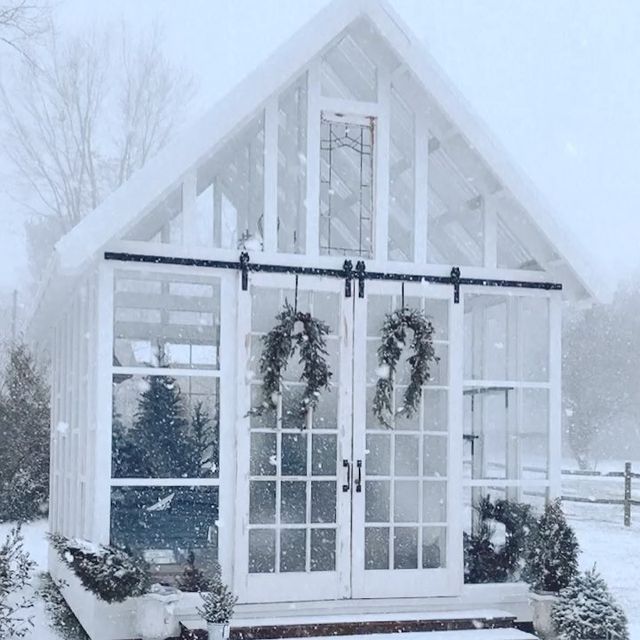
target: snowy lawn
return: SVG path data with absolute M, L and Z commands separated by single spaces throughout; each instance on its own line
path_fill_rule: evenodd
M 590 568 L 595 563 L 624 609 L 629 619 L 632 640 L 640 640 L 640 555 L 638 551 L 640 540 L 640 507 L 636 508 L 632 518 L 632 527 L 626 529 L 622 523 L 622 506 L 613 506 L 566 503 L 565 508 L 570 522 L 575 528 L 582 550 L 580 561 L 582 569 Z M 45 533 L 47 526 L 45 520 L 23 526 L 26 548 L 38 565 L 37 571 L 46 571 L 47 558 Z M 42 600 L 38 599 L 34 612 L 35 629 L 27 636 L 28 640 L 62 640 L 62 637 L 50 628 Z M 4 537 L 11 527 L 5 524 L 0 526 L 0 537 Z

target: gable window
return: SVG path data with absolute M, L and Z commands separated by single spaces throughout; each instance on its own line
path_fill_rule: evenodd
M 347 116 L 323 113 L 321 123 L 320 152 L 321 159 L 320 176 L 320 254 L 325 255 L 348 255 L 371 258 L 373 253 L 373 192 L 374 118 Z

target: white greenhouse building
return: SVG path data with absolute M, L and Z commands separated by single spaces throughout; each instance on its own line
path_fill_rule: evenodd
M 181 571 L 190 554 L 205 572 L 219 561 L 223 577 L 239 598 L 232 624 L 232 638 L 283 637 L 255 630 L 270 624 L 357 624 L 398 622 L 457 617 L 469 611 L 501 611 L 521 621 L 531 620 L 526 586 L 523 582 L 465 583 L 463 539 L 474 527 L 474 506 L 484 495 L 541 506 L 561 490 L 561 318 L 563 306 L 601 298 L 606 294 L 532 187 L 504 155 L 413 34 L 382 0 L 336 0 L 61 240 L 32 316 L 32 334 L 48 344 L 52 362 L 51 531 L 67 537 L 122 546 L 143 557 L 160 582 Z M 306 391 L 302 361 L 294 355 L 268 410 L 259 411 L 264 384 L 261 354 L 278 315 L 287 304 L 327 326 L 325 359 L 332 378 L 303 413 L 298 409 Z M 384 320 L 397 309 L 411 309 L 430 322 L 433 353 L 428 380 L 421 380 L 413 412 L 402 411 L 404 395 L 414 378 L 409 344 L 390 380 L 391 425 L 381 423 L 374 408 L 378 383 L 388 375 L 379 358 Z M 108 605 L 77 586 L 69 569 L 51 552 L 50 572 L 69 583 L 64 595 L 93 640 L 123 640 L 137 637 L 134 600 Z M 194 600 L 186 598 L 174 610 L 184 624 L 196 619 Z

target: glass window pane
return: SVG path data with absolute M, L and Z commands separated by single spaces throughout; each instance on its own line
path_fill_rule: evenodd
M 548 478 L 549 452 L 549 393 L 547 389 L 529 389 L 525 388 L 520 390 L 521 398 L 521 418 L 518 437 L 518 441 L 520 449 L 521 471 L 520 477 L 544 479 Z
M 519 302 L 519 321 L 518 336 L 521 341 L 521 347 L 520 352 L 522 361 L 519 370 L 519 379 L 526 381 L 549 381 L 549 298 L 535 297 L 520 297 Z
M 419 485 L 418 481 L 395 481 L 394 486 L 394 522 L 418 522 L 419 498 Z
M 276 475 L 277 468 L 276 451 L 276 435 L 269 433 L 251 433 L 250 474 L 254 476 Z
M 304 572 L 306 567 L 306 530 L 302 529 L 286 529 L 280 531 L 280 572 Z
M 289 433 L 282 434 L 281 465 L 281 474 L 287 476 L 307 476 L 307 435 L 298 433 L 293 434 Z
M 447 522 L 447 482 L 428 481 L 423 483 L 423 510 L 422 521 L 426 523 L 437 522 Z
M 432 133 L 429 143 L 430 151 L 429 155 L 428 178 L 429 193 L 428 200 L 428 261 L 432 263 L 454 265 L 481 266 L 484 260 L 484 203 L 483 198 L 443 146 Z
M 127 548 L 145 558 L 152 566 L 173 565 L 177 568 L 187 562 L 189 553 L 193 552 L 199 566 L 206 570 L 217 557 L 218 487 L 112 487 L 111 492 L 111 544 Z
M 365 570 L 384 570 L 389 569 L 389 528 L 377 527 L 367 527 L 365 530 Z
M 213 218 L 213 246 L 229 249 L 237 249 L 243 246 L 252 251 L 261 250 L 264 233 L 263 225 L 264 181 L 264 117 L 262 113 L 232 137 L 226 145 L 208 161 L 199 167 L 197 177 L 197 192 L 198 198 L 212 188 L 211 202 L 207 195 L 202 207 L 210 208 Z
M 253 524 L 271 524 L 275 523 L 276 506 L 276 482 L 267 481 L 252 481 L 250 484 L 250 507 L 249 522 Z
M 305 204 L 306 196 L 307 96 L 307 81 L 306 74 L 282 93 L 279 99 L 278 157 L 278 251 L 285 253 L 305 253 L 306 206 Z
M 249 573 L 275 573 L 276 541 L 275 536 L 277 531 L 266 529 L 254 529 L 249 531 Z
M 352 34 L 347 34 L 323 56 L 321 68 L 321 90 L 323 96 L 374 102 L 377 98 L 377 71 L 376 67 L 363 48 Z
M 396 476 L 417 476 L 419 473 L 419 456 L 420 452 L 419 443 L 419 436 L 407 435 L 395 435 L 395 465 L 394 470 Z
M 219 462 L 219 382 L 217 378 L 190 377 L 117 375 L 113 375 L 113 430 L 112 469 L 113 477 L 150 478 L 184 478 L 217 477 Z
M 396 90 L 392 90 L 390 108 L 389 188 L 388 256 L 391 261 L 412 261 L 414 257 L 415 222 L 414 195 L 415 188 L 414 161 L 415 127 L 413 112 L 402 99 Z
M 337 464 L 337 436 L 330 434 L 317 434 L 312 436 L 312 475 L 324 475 L 335 476 Z
M 115 277 L 114 306 L 114 365 L 119 366 L 168 367 L 214 369 L 219 368 L 220 312 L 220 285 L 217 279 L 150 273 L 117 271 Z
M 426 435 L 424 439 L 423 464 L 423 476 L 447 477 L 447 455 L 448 439 L 446 436 Z
M 446 567 L 446 527 L 428 527 L 422 529 L 422 565 L 424 569 Z
M 281 484 L 281 504 L 280 519 L 282 523 L 289 524 L 298 524 L 306 522 L 306 509 L 307 483 L 303 481 L 293 482 L 295 481 L 283 481 Z
M 448 429 L 448 393 L 446 390 L 432 389 L 425 389 L 423 393 L 424 422 L 423 427 L 425 431 L 435 431 L 446 432 Z
M 414 527 L 394 527 L 394 569 L 418 569 L 418 528 Z
M 311 529 L 311 547 L 310 551 L 311 557 L 311 571 L 335 571 L 336 565 L 336 529 Z
M 366 480 L 365 485 L 365 522 L 390 522 L 390 481 L 378 481 Z
M 366 441 L 367 445 L 365 471 L 367 476 L 386 475 L 390 475 L 391 434 L 367 434 Z
M 336 481 L 313 481 L 311 484 L 311 523 L 336 523 Z

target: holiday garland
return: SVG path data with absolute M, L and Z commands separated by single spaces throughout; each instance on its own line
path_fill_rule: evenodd
M 278 398 L 281 392 L 283 373 L 297 348 L 303 368 L 301 378 L 306 384 L 297 412 L 300 417 L 306 418 L 309 410 L 317 406 L 321 390 L 329 388 L 332 374 L 326 361 L 326 337 L 330 330 L 327 324 L 311 316 L 311 314 L 298 311 L 285 300 L 284 309 L 276 316 L 277 324 L 262 338 L 264 347 L 259 362 L 259 369 L 262 375 L 262 403 L 249 412 L 253 415 L 262 415 L 267 411 L 276 410 Z
M 379 368 L 382 372 L 377 381 L 373 404 L 373 413 L 383 425 L 389 428 L 394 427 L 393 395 L 395 375 L 400 357 L 407 340 L 407 330 L 411 330 L 413 334 L 410 347 L 414 354 L 406 359 L 411 367 L 410 382 L 404 394 L 402 407 L 396 410 L 395 414 L 401 413 L 406 417 L 411 417 L 420 406 L 422 388 L 429 379 L 431 363 L 438 362 L 433 345 L 434 327 L 422 310 L 403 307 L 386 316 L 381 333 L 382 342 L 378 350 L 378 360 Z

